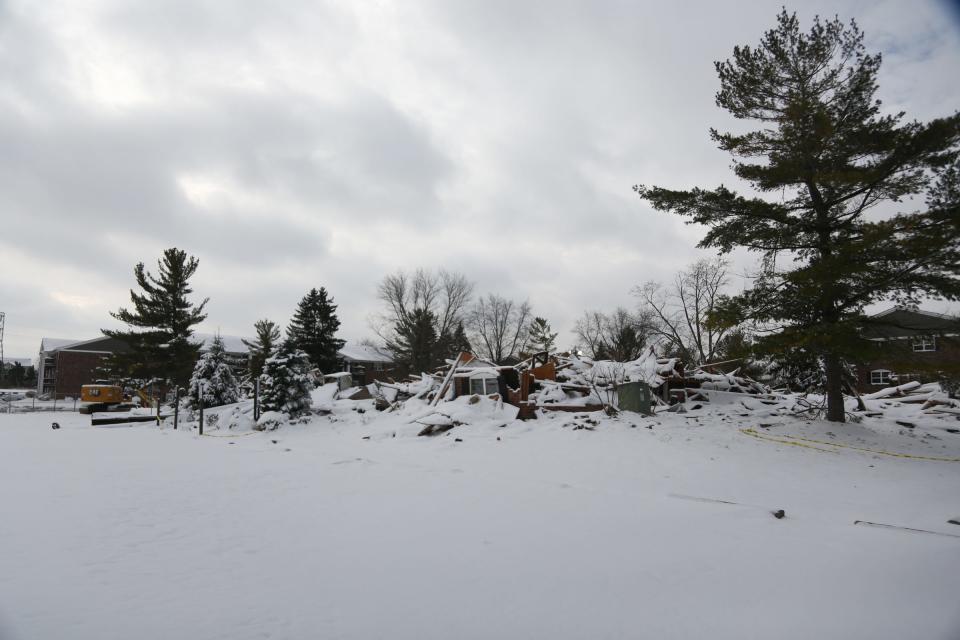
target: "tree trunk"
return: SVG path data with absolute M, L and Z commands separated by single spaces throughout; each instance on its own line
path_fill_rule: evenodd
M 839 356 L 833 353 L 827 353 L 825 357 L 826 389 L 827 403 L 827 420 L 834 422 L 845 422 L 845 415 L 844 400 L 842 390 L 842 365 Z

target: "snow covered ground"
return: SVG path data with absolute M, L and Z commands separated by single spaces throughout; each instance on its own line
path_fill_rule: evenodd
M 616 419 L 560 414 L 528 423 L 487 418 L 434 437 L 417 437 L 416 411 L 380 415 L 366 403 L 332 402 L 334 413 L 270 432 L 173 430 L 168 426 L 90 427 L 90 417 L 71 413 L 0 414 L 0 638 L 144 639 L 365 638 L 960 638 L 960 527 L 946 522 L 960 515 L 960 462 L 883 455 L 875 451 L 960 460 L 960 421 L 919 417 L 913 430 L 895 424 L 896 412 L 843 426 L 743 410 L 734 404 L 648 418 L 626 413 Z M 855 519 L 921 529 L 946 535 L 854 525 Z

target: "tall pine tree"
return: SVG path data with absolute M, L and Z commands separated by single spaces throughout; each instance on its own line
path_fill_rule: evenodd
M 823 360 L 828 420 L 842 422 L 845 418 L 842 390 L 844 362 L 857 358 L 867 342 L 859 339 L 866 305 L 883 299 L 914 305 L 924 296 L 960 298 L 960 250 L 956 190 L 950 192 L 948 167 L 957 160 L 960 114 L 924 123 L 903 121 L 903 113 L 884 114 L 875 96 L 881 56 L 866 54 L 857 24 L 815 19 L 809 33 L 801 32 L 796 15 L 783 10 L 776 27 L 765 34 L 757 48 L 735 46 L 732 60 L 715 63 L 721 85 L 715 102 L 738 119 L 758 122 L 759 128 L 745 133 L 710 133 L 721 149 L 732 154 L 735 174 L 767 197 L 744 197 L 725 187 L 679 191 L 658 187 L 634 187 L 655 209 L 672 211 L 710 228 L 700 245 L 727 252 L 740 246 L 763 254 L 762 270 L 750 289 L 729 301 L 713 317 L 719 323 L 751 319 L 767 331 L 756 340 L 758 348 L 770 354 L 801 350 Z M 927 191 L 939 173 L 942 177 L 926 211 L 867 219 L 867 215 L 877 204 L 895 202 Z
M 254 341 L 242 340 L 243 344 L 249 348 L 249 360 L 248 365 L 251 379 L 255 379 L 262 374 L 265 361 L 272 356 L 279 345 L 281 340 L 280 328 L 273 322 L 267 319 L 262 319 L 255 322 L 256 337 Z
M 444 342 L 444 352 L 442 355 L 447 358 L 456 358 L 460 352 L 472 352 L 473 349 L 466 332 L 464 325 L 462 321 L 458 321 L 455 329 L 450 339 Z
M 396 363 L 406 368 L 410 373 L 417 374 L 429 371 L 436 367 L 440 359 L 436 353 L 438 341 L 434 327 L 436 322 L 433 313 L 426 309 L 419 308 L 408 314 L 407 319 L 397 322 L 392 339 L 388 341 L 387 347 L 393 354 Z
M 204 299 L 198 306 L 187 299 L 193 291 L 188 282 L 197 270 L 198 260 L 179 249 L 171 248 L 164 251 L 163 257 L 158 262 L 158 271 L 156 276 L 146 271 L 143 263 L 139 263 L 134 270 L 135 279 L 142 292 L 130 291 L 133 309 L 122 308 L 110 315 L 130 326 L 129 330 L 101 330 L 106 335 L 129 345 L 130 352 L 116 352 L 106 367 L 117 376 L 128 379 L 167 379 L 178 385 L 185 384 L 189 379 L 199 351 L 199 344 L 192 342 L 193 326 L 207 318 L 203 310 L 209 299 Z
M 548 321 L 541 317 L 535 317 L 531 322 L 529 327 L 528 350 L 533 353 L 545 351 L 552 352 L 555 350 L 558 333 L 552 332 L 551 327 Z
M 323 372 L 328 373 L 335 371 L 337 367 L 337 351 L 343 347 L 344 341 L 335 337 L 340 324 L 336 314 L 337 307 L 329 297 L 324 287 L 311 289 L 301 301 L 287 329 L 287 338 L 297 348 L 305 352 L 312 364 Z

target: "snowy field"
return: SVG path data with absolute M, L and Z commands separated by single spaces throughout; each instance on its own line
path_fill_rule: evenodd
M 73 413 L 0 415 L 0 638 L 7 640 L 57 639 L 514 638 L 960 638 L 960 527 L 946 522 L 960 515 L 960 462 L 883 455 L 877 452 L 960 459 L 960 422 L 953 416 L 920 419 L 912 430 L 897 426 L 890 415 L 856 424 L 834 425 L 723 407 L 645 418 L 630 413 L 613 420 L 562 414 L 527 423 L 486 421 L 429 438 L 405 415 L 354 412 L 342 401 L 332 414 L 270 432 L 212 430 L 208 436 L 154 425 L 90 427 L 90 417 Z M 921 529 L 942 535 L 856 524 L 857 520 Z

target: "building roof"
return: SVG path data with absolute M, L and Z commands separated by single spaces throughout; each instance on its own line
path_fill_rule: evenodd
M 96 351 L 98 346 L 103 346 L 115 339 L 102 335 L 95 338 L 82 340 L 42 337 L 40 352 L 62 350 L 81 350 Z M 221 334 L 220 336 L 224 343 L 225 350 L 229 353 L 240 354 L 245 354 L 250 351 L 243 342 L 244 337 L 225 335 Z M 194 333 L 191 339 L 195 342 L 199 342 L 202 350 L 208 349 L 216 334 L 210 333 Z M 104 351 L 113 352 L 114 348 L 105 348 Z
M 864 336 L 871 339 L 884 339 L 943 334 L 955 334 L 960 333 L 960 318 L 948 315 L 918 310 L 913 310 L 895 307 L 869 317 L 864 332 Z
M 43 337 L 41 339 L 40 352 L 50 351 L 68 346 L 75 343 L 83 342 L 84 340 Z
M 256 342 L 252 338 L 219 334 L 224 344 L 225 349 L 228 353 L 245 354 L 249 352 L 249 348 L 242 342 L 245 339 L 250 342 Z M 217 334 L 209 333 L 200 333 L 198 332 L 193 334 L 193 340 L 201 343 L 201 350 L 207 350 Z
M 105 335 L 101 335 L 96 338 L 71 342 L 67 344 L 56 346 L 49 350 L 55 351 L 60 350 L 95 351 L 114 352 L 122 343 L 116 339 Z
M 352 362 L 372 362 L 393 363 L 393 357 L 385 350 L 376 347 L 360 344 L 345 344 L 336 354 L 345 360 Z

